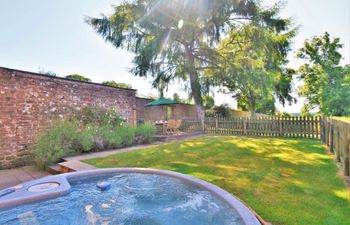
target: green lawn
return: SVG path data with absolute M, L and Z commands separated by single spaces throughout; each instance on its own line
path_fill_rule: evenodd
M 346 122 L 350 123 L 350 117 L 331 117 L 334 119 L 340 120 Z
M 117 154 L 108 157 L 84 161 L 97 167 L 142 167 L 157 168 L 176 171 L 200 178 L 213 183 L 233 194 L 245 202 L 267 221 L 275 224 L 294 225 L 298 224 L 303 225 L 341 225 L 350 224 L 350 207 L 349 192 L 346 188 L 342 178 L 337 175 L 337 169 L 333 160 L 324 150 L 320 142 L 315 140 L 264 138 L 238 137 L 233 136 L 227 137 L 208 136 L 179 142 L 174 142 L 142 150 Z

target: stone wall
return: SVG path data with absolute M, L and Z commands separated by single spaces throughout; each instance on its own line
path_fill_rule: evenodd
M 41 131 L 48 127 L 51 121 L 65 116 L 74 110 L 78 110 L 86 105 L 94 105 L 106 108 L 116 107 L 121 116 L 126 117 L 131 124 L 136 124 L 136 90 L 110 87 L 99 84 L 69 80 L 64 78 L 53 77 L 40 74 L 11 69 L 0 67 L 0 169 L 23 165 L 29 162 L 30 149 Z

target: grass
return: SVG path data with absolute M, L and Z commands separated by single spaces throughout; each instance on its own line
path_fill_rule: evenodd
M 342 178 L 337 175 L 337 168 L 331 156 L 327 154 L 318 140 L 259 138 L 227 136 L 223 137 L 208 136 L 179 142 L 174 142 L 142 150 L 112 155 L 104 158 L 93 159 L 86 162 L 97 167 L 144 167 L 164 169 L 183 173 L 200 178 L 213 183 L 226 190 L 241 199 L 266 220 L 276 225 L 341 225 L 350 224 L 350 206 L 349 191 L 345 186 Z
M 340 120 L 346 122 L 350 123 L 350 117 L 331 117 L 334 119 Z

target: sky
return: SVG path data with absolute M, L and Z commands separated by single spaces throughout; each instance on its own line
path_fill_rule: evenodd
M 62 0 L 58 1 L 36 0 L 0 0 L 0 66 L 35 72 L 42 70 L 48 70 L 56 73 L 60 76 L 76 73 L 88 77 L 95 82 L 101 82 L 107 80 L 113 80 L 131 84 L 133 88 L 137 89 L 139 95 L 146 96 L 150 95 L 157 96 L 157 91 L 151 88 L 150 80 L 134 76 L 127 71 L 131 68 L 132 54 L 123 50 L 117 49 L 110 44 L 105 42 L 84 20 L 84 16 L 98 17 L 102 13 L 109 15 L 113 11 L 112 4 L 119 4 L 121 0 Z M 298 34 L 294 41 L 293 48 L 289 57 L 289 66 L 295 68 L 302 63 L 294 57 L 296 51 L 301 48 L 304 40 L 315 35 L 321 35 L 327 31 L 333 37 L 339 37 L 344 46 L 341 52 L 343 56 L 342 64 L 350 64 L 350 0 L 288 0 L 285 7 L 281 13 L 282 17 L 292 17 L 296 26 L 300 26 Z M 298 103 L 284 107 L 277 103 L 278 110 L 296 113 L 299 112 L 304 100 L 298 97 Z M 174 83 L 165 95 L 171 98 L 174 92 L 180 93 L 180 97 L 187 97 L 183 85 Z M 226 103 L 234 107 L 235 103 L 230 96 L 215 93 L 216 104 Z M 265 0 L 262 4 L 269 5 L 273 4 L 275 0 Z M 294 81 L 295 91 L 300 82 Z

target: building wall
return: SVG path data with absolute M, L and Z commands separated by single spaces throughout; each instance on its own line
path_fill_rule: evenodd
M 126 117 L 128 121 L 133 125 L 136 121 L 136 90 L 110 87 L 98 84 L 69 80 L 62 78 L 52 77 L 40 74 L 4 68 L 0 67 L 0 169 L 23 165 L 29 161 L 30 150 L 36 139 L 45 128 L 49 126 L 50 122 L 58 118 L 62 118 L 70 113 L 74 110 L 78 110 L 87 105 L 95 105 L 100 107 L 109 108 L 115 107 L 121 116 Z
M 195 119 L 197 118 L 197 114 L 196 107 L 195 105 L 187 104 L 176 104 L 173 109 L 174 117 L 174 118 L 179 119 Z
M 197 117 L 195 105 L 187 104 L 175 104 L 167 106 L 168 105 L 160 106 L 152 106 L 150 107 L 145 105 L 150 102 L 154 100 L 153 99 L 143 98 L 137 98 L 137 120 L 150 121 L 152 122 L 162 120 L 167 120 L 167 107 L 171 107 L 173 110 L 173 118 L 176 119 L 194 119 Z

